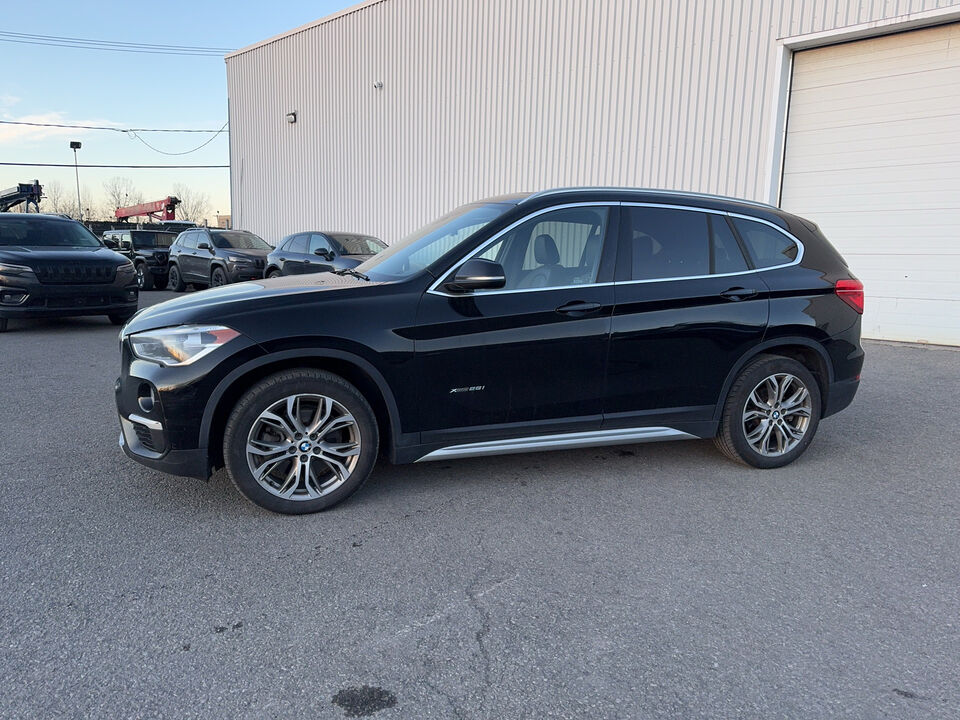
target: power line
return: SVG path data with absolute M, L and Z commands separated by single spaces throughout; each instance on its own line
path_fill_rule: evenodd
M 98 40 L 64 36 L 54 36 L 6 31 L 0 31 L 0 35 L 37 39 L 80 42 L 116 46 L 126 46 L 130 47 L 187 50 L 197 50 L 221 52 L 232 52 L 233 48 L 198 46 L 140 43 L 106 40 Z
M 36 163 L 14 162 L 0 162 L 0 166 L 37 167 L 59 167 L 72 168 L 76 167 L 91 168 L 122 169 L 212 169 L 229 168 L 229 165 L 120 165 L 98 164 L 81 164 L 77 165 L 66 163 Z
M 0 120 L 0 124 L 59 128 L 112 131 L 123 133 L 153 132 L 164 133 L 218 133 L 223 131 L 223 127 L 219 130 L 207 129 L 175 129 L 166 128 L 162 129 L 150 128 L 122 128 L 106 126 L 99 126 L 68 124 L 35 122 L 23 121 Z
M 129 136 L 136 139 L 152 150 L 159 153 L 170 156 L 178 156 L 190 154 L 201 149 L 213 141 L 216 137 L 222 133 L 227 126 L 227 121 L 223 126 L 218 130 L 209 138 L 198 146 L 189 150 L 178 152 L 168 152 L 155 147 L 142 138 L 134 131 L 128 131 Z
M 159 45 L 127 43 L 55 36 L 37 35 L 0 31 L 0 42 L 70 48 L 75 49 L 102 50 L 118 52 L 189 56 L 221 57 L 232 50 L 228 48 L 211 48 L 192 46 Z

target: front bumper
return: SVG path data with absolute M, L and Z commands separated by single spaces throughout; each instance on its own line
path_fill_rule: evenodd
M 264 267 L 258 267 L 254 265 L 228 263 L 226 270 L 228 281 L 232 283 L 246 281 L 263 279 L 264 275 Z
M 132 314 L 137 310 L 139 298 L 135 275 L 109 284 L 45 284 L 18 277 L 4 278 L 0 285 L 0 318 L 26 318 L 124 314 Z
M 216 351 L 190 365 L 178 367 L 166 367 L 136 358 L 132 353 L 127 338 L 121 341 L 121 374 L 115 384 L 115 400 L 120 423 L 120 446 L 128 457 L 148 467 L 170 474 L 203 479 L 208 479 L 220 453 L 210 451 L 208 433 L 202 431 L 203 416 L 215 388 L 234 368 L 264 353 L 260 347 L 244 336 L 239 336 L 229 343 L 232 353 L 226 355 Z

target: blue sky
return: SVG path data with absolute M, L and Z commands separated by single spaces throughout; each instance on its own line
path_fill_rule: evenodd
M 154 55 L 63 48 L 0 42 L 0 64 L 5 70 L 0 85 L 0 119 L 127 127 L 218 128 L 227 120 L 225 65 L 222 58 Z M 155 3 L 108 0 L 79 4 L 74 0 L 48 0 L 38 3 L 22 3 L 3 16 L 2 31 L 132 42 L 240 48 L 356 4 L 355 0 L 285 0 L 281 2 L 221 2 L 171 0 Z M 153 151 L 123 133 L 31 128 L 0 125 L 0 162 L 74 162 L 69 140 L 81 140 L 80 162 L 108 164 L 228 164 L 228 144 L 225 132 L 199 152 L 172 158 Z M 102 181 L 117 175 L 130 178 L 148 201 L 171 195 L 173 184 L 179 182 L 211 196 L 211 213 L 229 210 L 229 170 L 105 170 L 80 168 L 80 183 L 90 196 L 102 201 Z M 0 167 L 0 189 L 36 178 L 43 184 L 55 180 L 75 194 L 73 169 Z M 169 152 L 180 152 L 198 146 L 209 135 L 153 133 L 142 136 L 153 145 Z

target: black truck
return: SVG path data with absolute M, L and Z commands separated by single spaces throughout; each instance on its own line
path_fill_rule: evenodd
M 131 259 L 135 266 L 138 287 L 142 290 L 161 289 L 166 287 L 168 280 L 168 271 L 169 249 L 177 236 L 177 232 L 149 229 L 112 229 L 104 232 L 102 236 L 103 243 Z

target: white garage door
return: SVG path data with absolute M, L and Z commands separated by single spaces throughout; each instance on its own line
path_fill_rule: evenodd
M 960 345 L 960 23 L 946 25 L 795 53 L 789 112 L 781 203 L 783 208 L 817 222 L 866 286 L 867 302 L 862 333 L 867 337 Z

